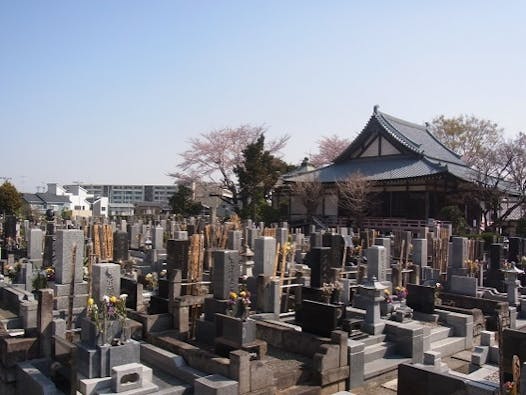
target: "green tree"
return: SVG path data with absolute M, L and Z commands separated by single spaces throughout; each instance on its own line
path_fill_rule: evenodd
M 273 188 L 281 174 L 291 169 L 285 162 L 271 154 L 270 150 L 265 150 L 265 138 L 262 133 L 255 142 L 248 144 L 242 152 L 243 161 L 234 168 L 234 173 L 237 175 L 239 184 L 239 199 L 242 205 L 241 216 L 245 218 L 249 217 L 257 221 L 262 219 L 274 217 L 275 213 L 268 209 L 269 204 L 268 202 Z
M 193 201 L 192 196 L 192 189 L 185 185 L 180 184 L 176 192 L 172 196 L 169 201 L 171 207 L 174 214 L 179 214 L 185 216 L 196 215 L 200 213 L 201 209 L 201 204 Z
M 22 206 L 22 198 L 21 194 L 17 191 L 16 187 L 8 181 L 5 181 L 0 187 L 0 212 L 3 213 L 12 215 L 17 213 Z

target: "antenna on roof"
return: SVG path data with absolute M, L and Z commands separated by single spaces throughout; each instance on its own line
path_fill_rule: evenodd
M 377 103 L 375 106 L 374 104 L 373 110 L 374 114 L 377 114 L 378 112 L 379 106 Z

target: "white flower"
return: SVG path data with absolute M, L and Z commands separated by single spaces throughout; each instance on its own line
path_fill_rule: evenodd
M 124 293 L 125 294 L 121 294 L 119 297 L 120 299 L 125 300 L 126 300 L 126 299 L 128 296 L 128 294 Z
M 108 295 L 104 295 L 103 298 L 104 302 L 109 303 L 110 298 L 109 297 Z

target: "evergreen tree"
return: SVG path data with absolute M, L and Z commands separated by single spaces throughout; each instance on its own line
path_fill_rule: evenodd
M 234 171 L 238 178 L 239 186 L 239 198 L 242 205 L 241 216 L 245 218 L 251 218 L 257 221 L 275 219 L 269 217 L 275 217 L 269 208 L 268 200 L 270 199 L 271 192 L 279 177 L 283 173 L 289 170 L 289 166 L 280 159 L 272 155 L 270 151 L 265 149 L 265 138 L 262 133 L 255 142 L 246 146 L 242 153 L 243 157 L 243 161 L 235 167 Z
M 195 215 L 199 214 L 201 210 L 201 204 L 196 202 L 192 200 L 192 190 L 188 187 L 184 185 L 179 185 L 178 189 L 170 199 L 169 202 L 170 205 L 174 214 L 179 214 L 184 216 L 188 216 Z
M 21 195 L 17 190 L 15 186 L 8 181 L 5 181 L 0 187 L 0 213 L 8 214 L 11 215 L 16 214 L 18 210 L 22 207 L 22 199 Z

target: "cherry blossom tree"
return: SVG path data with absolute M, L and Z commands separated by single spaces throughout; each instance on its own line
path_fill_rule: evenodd
M 317 141 L 318 145 L 318 153 L 312 155 L 310 159 L 310 163 L 317 167 L 318 167 L 330 164 L 344 149 L 346 149 L 351 142 L 351 140 L 347 138 L 342 138 L 336 135 L 334 135 L 327 137 L 323 137 Z
M 203 133 L 198 137 L 189 139 L 190 148 L 180 154 L 181 161 L 177 165 L 178 171 L 168 174 L 180 182 L 186 184 L 193 182 L 208 182 L 217 183 L 223 188 L 227 189 L 232 195 L 231 202 L 235 207 L 238 202 L 238 184 L 234 169 L 243 159 L 242 153 L 246 146 L 255 142 L 267 129 L 263 126 L 254 126 L 247 124 L 234 128 L 225 128 Z M 277 156 L 279 152 L 287 143 L 289 136 L 285 135 L 268 141 L 265 149 Z

